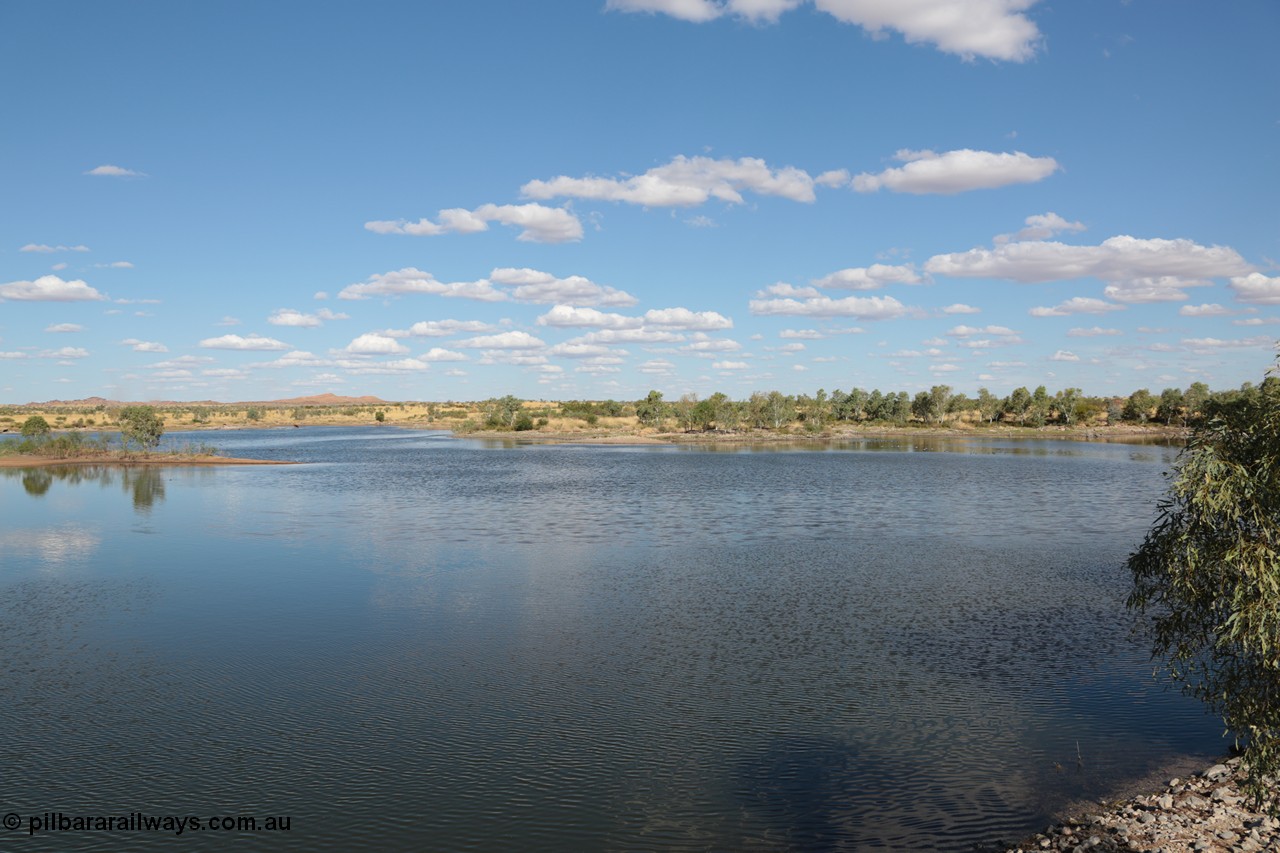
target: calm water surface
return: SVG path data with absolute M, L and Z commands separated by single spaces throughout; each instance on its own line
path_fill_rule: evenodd
M 1222 752 L 1219 726 L 1194 703 L 1154 685 L 1145 648 L 1128 634 L 1125 558 L 1149 526 L 1173 449 L 1043 441 L 869 440 L 826 450 L 507 446 L 390 429 L 311 428 L 212 435 L 224 454 L 308 462 L 281 468 L 0 470 L 0 812 L 290 816 L 290 833 L 184 833 L 184 850 L 960 850 L 1039 829 L 1066 800 L 1094 796 L 1177 755 Z M 31 836 L 4 831 L 4 850 L 118 850 L 176 843 L 168 833 L 65 833 Z

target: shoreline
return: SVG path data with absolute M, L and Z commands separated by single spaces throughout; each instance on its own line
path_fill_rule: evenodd
M 977 440 L 1057 440 L 1104 444 L 1111 443 L 1172 443 L 1185 441 L 1187 432 L 1180 429 L 1109 428 L 1105 429 L 1031 428 L 972 429 L 880 427 L 814 433 L 796 433 L 771 431 L 624 433 L 604 431 L 562 432 L 488 430 L 462 433 L 447 430 L 457 439 L 490 439 L 535 444 L 595 444 L 640 445 L 718 444 L 729 445 L 765 444 L 830 444 L 851 441 L 910 438 Z M 437 426 L 408 428 L 441 429 Z
M 114 455 L 108 456 L 55 457 L 51 456 L 14 454 L 0 457 L 0 468 L 32 468 L 85 465 L 105 465 L 131 467 L 160 466 L 170 467 L 185 466 L 256 465 L 290 465 L 299 463 L 288 461 L 250 459 L 209 455 L 187 456 L 176 454 L 159 454 L 154 456 L 135 458 Z
M 1096 804 L 1076 803 L 1063 810 L 1063 820 L 1013 845 L 1001 843 L 991 848 L 1006 853 L 1033 853 L 1037 851 L 1160 851 L 1189 850 L 1228 853 L 1252 853 L 1273 849 L 1280 841 L 1280 821 L 1253 807 L 1241 790 L 1240 758 L 1229 758 L 1195 772 L 1179 772 L 1188 765 L 1186 760 L 1165 767 L 1159 776 L 1147 776 L 1167 781 L 1145 786 L 1145 779 L 1123 786 L 1119 796 Z

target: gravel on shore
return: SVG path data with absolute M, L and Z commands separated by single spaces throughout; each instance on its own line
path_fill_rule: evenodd
M 1101 807 L 1081 817 L 1070 819 L 1007 849 L 1007 853 L 1036 853 L 1040 851 L 1070 851 L 1074 853 L 1107 853 L 1111 851 L 1144 851 L 1148 853 L 1181 853 L 1185 851 L 1208 851 L 1212 853 L 1255 853 L 1280 850 L 1280 821 L 1252 808 L 1240 787 L 1242 775 L 1238 758 L 1232 758 L 1187 778 L 1174 778 L 1158 793 L 1142 795 Z

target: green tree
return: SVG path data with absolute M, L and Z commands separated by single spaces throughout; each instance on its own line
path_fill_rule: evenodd
M 1004 402 L 1004 410 L 1024 427 L 1032 405 L 1031 395 L 1026 387 L 1019 387 L 1014 390 Z
M 911 414 L 922 421 L 927 423 L 932 420 L 932 400 L 928 391 L 921 391 L 916 394 L 911 403 Z
M 1053 402 L 1053 409 L 1057 411 L 1059 420 L 1062 424 L 1070 425 L 1076 422 L 1078 411 L 1078 407 L 1081 401 L 1081 390 L 1077 388 L 1067 388 L 1059 391 L 1055 396 Z
M 1045 386 L 1041 385 L 1036 388 L 1031 397 L 1031 403 L 1028 417 L 1033 427 L 1043 427 L 1046 423 L 1049 415 L 1051 402 Z
M 695 424 L 695 414 L 694 409 L 698 402 L 698 396 L 694 393 L 686 393 L 670 406 L 673 414 L 681 428 L 686 431 L 693 429 Z
M 694 403 L 690 412 L 690 427 L 705 431 L 711 429 L 715 422 L 715 403 L 708 398 Z
M 492 427 L 509 429 L 513 428 L 517 417 L 523 408 L 523 401 L 512 395 L 507 395 L 501 398 L 494 398 L 486 401 L 485 408 L 487 413 L 486 424 Z
M 715 392 L 707 401 L 712 409 L 712 419 L 716 428 L 727 430 L 735 430 L 739 424 L 740 414 L 740 406 L 722 392 Z
M 1001 411 L 1001 401 L 987 389 L 984 387 L 978 390 L 977 406 L 985 422 L 990 423 L 995 421 L 1000 417 Z
M 1132 393 L 1124 405 L 1122 416 L 1124 420 L 1146 423 L 1157 404 L 1156 400 L 1147 389 L 1140 389 Z
M 909 394 L 905 391 L 900 391 L 895 394 L 891 394 L 886 398 L 891 398 L 889 417 L 890 420 L 898 424 L 906 424 L 910 418 L 911 412 L 911 400 Z
M 867 419 L 872 421 L 888 419 L 888 407 L 886 403 L 886 398 L 879 389 L 874 389 L 868 396 L 866 404 L 866 413 Z
M 949 410 L 953 392 L 951 387 L 946 385 L 935 385 L 929 390 L 930 406 L 930 419 L 934 422 L 940 422 L 945 421 L 945 417 Z
M 637 401 L 635 405 L 637 418 L 641 425 L 660 429 L 667 412 L 667 404 L 663 402 L 663 393 L 652 389 L 644 400 Z
M 25 420 L 20 429 L 21 435 L 26 438 L 42 438 L 48 436 L 51 430 L 50 426 L 46 420 L 40 415 L 32 415 Z
M 127 406 L 119 412 L 119 420 L 122 437 L 126 445 L 130 442 L 136 443 L 142 450 L 150 450 L 157 446 L 164 431 L 163 421 L 152 406 Z
M 381 423 L 385 422 L 385 412 L 381 410 L 377 410 L 374 415 L 376 422 Z
M 1168 388 L 1161 392 L 1156 412 L 1156 418 L 1162 421 L 1167 425 L 1171 425 L 1175 419 L 1182 420 L 1184 399 L 1181 390 L 1174 388 Z
M 759 428 L 780 429 L 796 418 L 796 407 L 794 399 L 775 390 L 766 394 L 758 392 L 752 394 L 748 406 L 753 423 Z
M 1183 395 L 1186 420 L 1193 420 L 1199 417 L 1205 404 L 1210 397 L 1210 390 L 1204 382 L 1197 382 L 1190 385 Z
M 1134 584 L 1127 603 L 1153 631 L 1153 649 L 1173 681 L 1208 704 L 1244 746 L 1243 761 L 1248 771 L 1247 790 L 1257 799 L 1274 798 L 1263 783 L 1264 776 L 1280 773 L 1280 384 L 1274 383 L 1257 394 L 1221 404 L 1209 403 L 1177 465 L 1176 473 L 1152 530 L 1128 562 Z
M 246 412 L 246 417 L 248 420 L 255 421 L 261 420 L 263 414 L 261 409 L 254 407 L 250 407 Z

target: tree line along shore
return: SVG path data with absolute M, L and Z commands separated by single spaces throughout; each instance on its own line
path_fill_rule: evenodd
M 1099 436 L 1126 433 L 1177 435 L 1194 424 L 1208 405 L 1260 394 L 1260 387 L 1247 382 L 1239 388 L 1213 392 L 1202 382 L 1184 389 L 1168 388 L 1157 394 L 1142 388 L 1126 396 L 1088 396 L 1077 388 L 1064 388 L 1050 394 L 1045 387 L 1019 387 L 1002 398 L 981 387 L 973 397 L 942 384 L 917 393 L 858 389 L 787 396 L 779 391 L 757 392 L 740 401 L 718 392 L 702 399 L 690 393 L 671 400 L 656 389 L 637 401 L 601 400 L 534 401 L 510 395 L 471 402 L 380 402 L 355 405 L 315 405 L 291 403 L 159 403 L 146 406 L 105 403 L 91 405 L 60 404 L 0 406 L 0 433 L 22 433 L 30 418 L 38 417 L 59 437 L 81 429 L 98 433 L 128 430 L 126 412 L 146 408 L 166 431 L 256 427 L 381 424 L 450 430 L 456 433 L 515 432 L 546 436 L 639 437 L 674 436 L 728 438 L 735 435 L 764 437 L 819 436 L 862 430 L 1030 430 L 1049 428 Z

